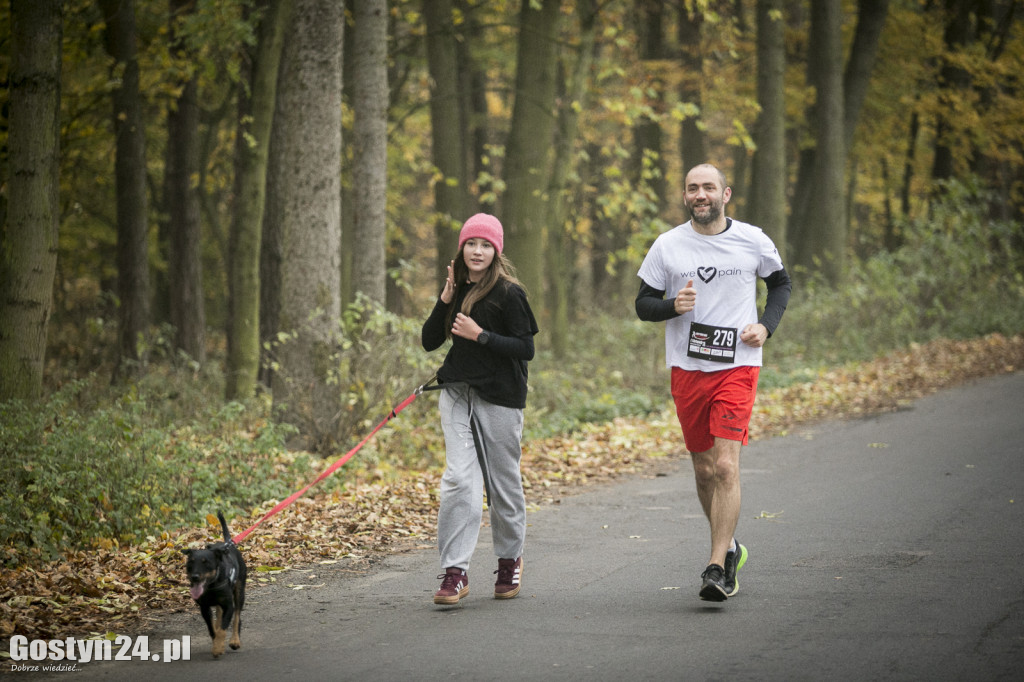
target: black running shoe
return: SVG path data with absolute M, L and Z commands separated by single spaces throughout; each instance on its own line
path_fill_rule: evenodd
M 716 564 L 709 564 L 701 576 L 702 578 L 702 587 L 699 593 L 700 598 L 707 601 L 720 602 L 726 600 L 728 596 L 724 582 L 724 569 L 720 566 Z
M 739 569 L 743 566 L 748 557 L 748 552 L 744 545 L 737 542 L 737 547 L 736 551 L 728 552 L 726 556 L 724 567 L 724 584 L 727 596 L 732 597 L 738 592 L 739 586 L 737 574 Z

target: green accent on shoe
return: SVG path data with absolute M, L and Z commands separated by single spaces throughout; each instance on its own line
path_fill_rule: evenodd
M 739 591 L 738 570 L 746 563 L 749 553 L 745 546 L 737 542 L 737 551 L 727 553 L 724 570 L 724 584 L 727 596 L 732 597 Z

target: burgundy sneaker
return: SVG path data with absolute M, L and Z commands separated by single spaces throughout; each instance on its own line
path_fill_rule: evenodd
M 434 594 L 433 601 L 437 604 L 453 605 L 458 603 L 461 598 L 466 596 L 469 592 L 468 579 L 468 573 L 463 569 L 455 567 L 448 567 L 444 575 L 439 575 L 438 578 L 443 580 L 440 589 Z
M 523 567 L 523 562 L 522 557 L 515 559 L 498 559 L 498 570 L 494 572 L 498 575 L 495 585 L 494 596 L 497 599 L 510 599 L 516 597 L 520 590 L 520 583 Z

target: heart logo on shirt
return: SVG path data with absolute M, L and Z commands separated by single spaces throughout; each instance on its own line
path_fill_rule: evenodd
M 715 277 L 717 273 L 717 269 L 714 267 L 698 267 L 697 272 L 698 277 L 705 283 L 709 283 Z

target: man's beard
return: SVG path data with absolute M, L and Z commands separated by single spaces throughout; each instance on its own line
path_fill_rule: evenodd
M 703 225 L 711 224 L 718 220 L 722 214 L 722 205 L 713 202 L 706 205 L 695 208 L 707 208 L 707 212 L 706 216 L 698 216 L 693 206 L 688 206 L 689 211 L 693 222 Z

